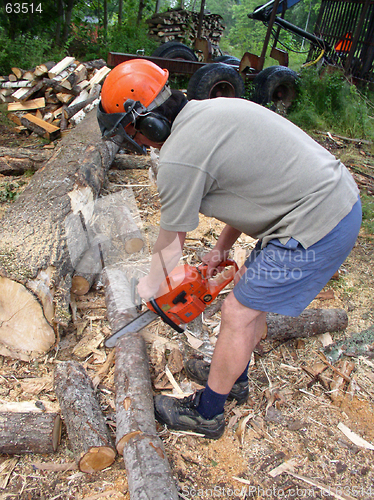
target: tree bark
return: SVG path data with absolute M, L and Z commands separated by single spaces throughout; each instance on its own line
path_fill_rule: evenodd
M 280 315 L 272 313 L 268 313 L 266 318 L 268 327 L 267 338 L 271 340 L 286 340 L 294 338 L 308 338 L 320 334 L 328 332 L 342 331 L 346 329 L 348 325 L 348 317 L 346 312 L 341 309 L 306 309 L 297 317 L 292 317 Z
M 0 404 L 0 454 L 7 454 L 32 453 L 39 453 L 43 454 L 55 452 L 60 442 L 61 432 L 61 419 L 59 414 L 55 412 L 43 411 L 33 403 Z
M 163 444 L 157 434 L 154 416 L 152 390 L 145 341 L 140 333 L 132 333 L 123 337 L 117 342 L 116 351 L 115 385 L 116 389 L 116 445 L 118 453 L 123 454 L 125 464 L 128 476 L 129 489 L 131 500 L 151 499 L 166 500 L 178 499 L 178 495 L 164 449 Z
M 91 380 L 81 364 L 73 361 L 67 361 L 57 365 L 54 376 L 55 391 L 61 408 L 62 415 L 66 425 L 71 448 L 75 455 L 78 462 L 79 470 L 90 473 L 101 470 L 111 465 L 115 459 L 115 452 L 104 417 L 94 393 L 94 389 Z
M 32 292 L 30 300 L 40 301 L 47 325 L 51 331 L 59 325 L 67 325 L 70 318 L 69 306 L 72 277 L 74 269 L 89 246 L 81 225 L 71 232 L 70 222 L 82 212 L 84 221 L 88 221 L 92 212 L 93 201 L 97 198 L 107 171 L 118 149 L 117 145 L 112 142 L 102 140 L 96 118 L 96 112 L 92 111 L 73 131 L 62 139 L 60 146 L 42 169 L 38 170 L 25 190 L 11 206 L 1 219 L 0 250 L 0 275 L 20 284 Z M 0 325 L 0 335 L 6 325 L 8 329 L 5 344 L 11 342 L 13 334 L 8 325 L 16 319 L 7 311 L 2 309 L 3 321 Z M 24 316 L 29 325 L 34 325 L 34 318 L 27 314 L 26 304 L 17 311 L 17 317 Z M 24 338 L 27 339 L 27 330 L 17 332 Z M 4 292 L 0 284 L 0 297 L 4 298 Z M 34 326 L 38 329 L 39 320 Z M 17 347 L 22 350 L 22 344 Z

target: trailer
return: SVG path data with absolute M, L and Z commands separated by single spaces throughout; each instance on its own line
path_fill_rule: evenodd
M 113 67 L 124 61 L 136 58 L 145 58 L 168 70 L 170 74 L 184 75 L 189 77 L 187 92 L 188 99 L 202 99 L 220 97 L 242 97 L 246 81 L 254 82 L 252 99 L 260 104 L 272 103 L 285 109 L 289 107 L 295 96 L 295 90 L 298 74 L 288 67 L 289 59 L 286 51 L 277 47 L 281 28 L 310 41 L 310 47 L 306 64 L 326 64 L 340 69 L 356 84 L 374 84 L 374 0 L 322 0 L 321 6 L 313 33 L 308 32 L 288 22 L 284 17 L 286 10 L 302 0 L 272 0 L 254 10 L 248 17 L 266 23 L 267 29 L 260 55 L 245 52 L 240 60 L 231 56 L 223 56 L 213 59 L 210 41 L 201 38 L 201 25 L 204 14 L 205 0 L 201 1 L 199 30 L 193 49 L 177 41 L 170 41 L 162 45 L 150 56 L 109 52 L 107 64 Z M 269 56 L 279 63 L 264 69 L 265 59 L 272 35 L 273 41 Z M 198 61 L 197 52 L 202 60 Z

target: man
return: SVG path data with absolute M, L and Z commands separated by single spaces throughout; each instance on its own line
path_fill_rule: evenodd
M 150 273 L 139 282 L 138 292 L 145 299 L 156 296 L 160 283 L 180 259 L 186 234 L 198 226 L 200 213 L 227 223 L 214 247 L 202 260 L 208 264 L 208 276 L 212 276 L 226 258 L 232 246 L 243 232 L 259 240 L 258 244 L 235 278 L 235 287 L 223 303 L 220 332 L 210 366 L 201 361 L 192 360 L 185 365 L 188 375 L 204 385 L 204 389 L 182 400 L 163 396 L 155 396 L 155 412 L 157 419 L 171 428 L 198 432 L 210 438 L 218 438 L 224 433 L 225 423 L 223 409 L 227 397 L 244 402 L 248 396 L 247 368 L 252 352 L 265 331 L 267 311 L 297 317 L 316 296 L 342 264 L 353 247 L 361 225 L 361 208 L 358 189 L 351 175 L 341 162 L 289 121 L 269 110 L 246 100 L 222 98 L 187 102 L 180 93 L 175 91 L 150 112 L 146 103 L 130 116 L 125 113 L 122 122 L 126 134 L 136 145 L 161 147 L 157 179 L 161 203 L 160 232 L 153 252 Z M 128 109 L 134 104 L 127 101 L 141 83 L 137 80 L 141 71 L 130 71 L 130 61 L 125 64 L 132 93 L 120 91 L 117 108 Z M 149 114 L 165 118 L 170 122 L 170 132 L 161 138 L 143 125 Z M 106 107 L 106 86 L 111 73 L 103 86 L 101 112 L 112 113 Z M 107 135 L 120 133 L 117 125 L 112 131 L 104 130 Z M 146 86 L 147 75 L 139 80 Z

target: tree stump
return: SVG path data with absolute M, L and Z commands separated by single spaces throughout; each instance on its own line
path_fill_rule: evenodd
M 73 361 L 59 363 L 55 369 L 54 381 L 55 391 L 60 404 L 61 410 L 67 429 L 70 445 L 77 459 L 79 468 L 83 472 L 89 473 L 101 470 L 111 465 L 114 461 L 116 455 L 106 423 L 95 395 L 91 380 L 81 365 Z

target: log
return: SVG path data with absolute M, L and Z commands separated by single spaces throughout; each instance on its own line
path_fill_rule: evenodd
M 8 111 L 25 111 L 43 108 L 45 107 L 45 98 L 43 97 L 27 101 L 10 103 L 8 105 Z
M 297 317 L 293 317 L 272 313 L 267 313 L 266 319 L 267 323 L 267 338 L 271 340 L 286 340 L 294 338 L 308 338 L 320 334 L 328 332 L 344 331 L 348 325 L 348 317 L 346 311 L 342 309 L 306 309 Z M 224 299 L 219 299 L 211 305 L 203 312 L 204 318 L 209 318 L 221 309 Z
M 5 175 L 21 175 L 27 171 L 36 171 L 52 156 L 52 152 L 48 150 L 41 150 L 22 148 L 18 148 L 0 147 L 0 174 Z
M 48 71 L 48 75 L 51 79 L 58 75 L 72 64 L 75 60 L 75 59 L 76 58 L 67 56 L 52 68 Z
M 115 381 L 116 393 L 116 447 L 119 454 L 123 455 L 128 477 L 129 492 L 131 500 L 151 499 L 166 500 L 178 499 L 178 494 L 165 453 L 162 441 L 158 436 L 155 424 L 152 391 L 145 341 L 140 333 L 132 333 L 121 338 L 116 345 Z
M 34 300 L 41 310 L 41 319 L 44 315 L 51 333 L 61 325 L 67 325 L 70 319 L 69 305 L 72 276 L 76 265 L 87 248 L 86 240 L 75 242 L 79 235 L 74 233 L 69 240 L 67 220 L 70 215 L 80 212 L 84 213 L 88 206 L 87 218 L 89 218 L 93 200 L 97 198 L 112 160 L 119 147 L 112 142 L 102 140 L 96 117 L 96 112 L 92 111 L 83 122 L 74 129 L 74 133 L 66 135 L 42 169 L 36 172 L 27 187 L 2 217 L 0 232 L 0 276 L 20 284 L 32 293 L 27 300 Z M 40 319 L 30 315 L 21 307 L 18 312 L 18 316 L 24 315 L 29 327 L 18 331 L 7 330 L 7 338 L 3 341 L 7 345 L 16 335 L 19 340 L 16 347 L 22 351 L 28 336 L 28 329 L 32 327 L 38 332 Z M 0 297 L 7 295 L 7 303 L 11 302 L 13 295 L 0 288 Z M 11 318 L 10 312 L 4 309 L 4 318 Z M 0 333 L 4 328 L 4 324 L 0 322 Z
M 267 338 L 271 340 L 286 340 L 294 338 L 308 338 L 322 333 L 331 332 L 344 331 L 348 325 L 348 317 L 346 311 L 339 309 L 306 309 L 297 317 L 292 317 L 280 315 L 272 313 L 267 313 L 266 319 L 268 329 L 267 334 Z
M 21 124 L 29 130 L 46 139 L 52 141 L 60 137 L 61 132 L 59 128 L 51 124 L 46 121 L 35 116 L 29 113 L 21 117 Z
M 41 453 L 39 454 L 53 453 L 57 450 L 61 436 L 61 419 L 59 413 L 51 411 L 46 411 L 41 401 L 39 409 L 35 403 L 27 402 L 21 402 L 19 403 L 8 403 L 0 404 L 0 454 Z
M 66 361 L 57 365 L 54 375 L 54 386 L 66 427 L 71 448 L 76 457 L 79 469 L 83 472 L 91 473 L 102 470 L 113 463 L 116 455 L 106 423 L 95 395 L 91 380 L 85 371 L 82 365 L 74 361 Z

